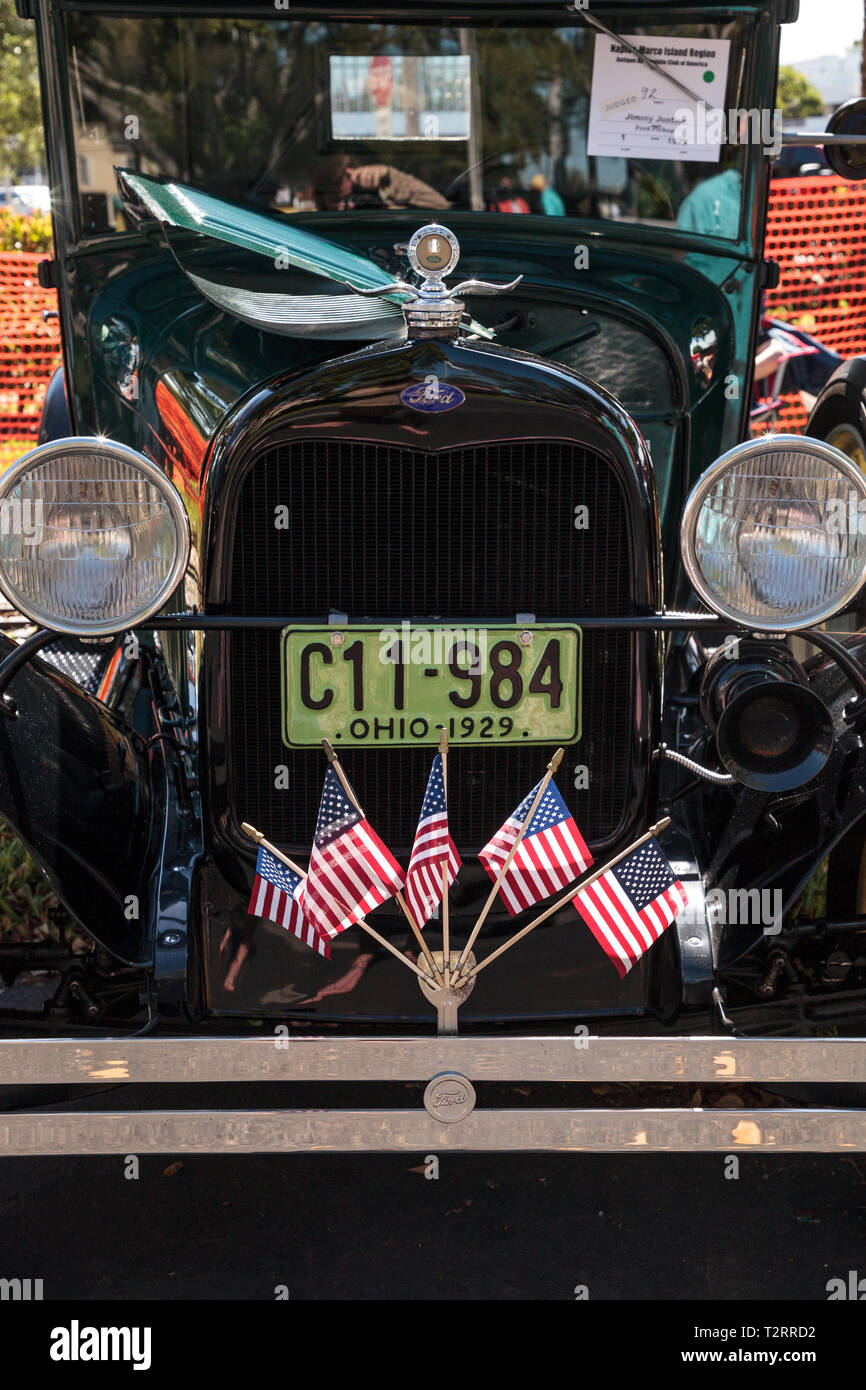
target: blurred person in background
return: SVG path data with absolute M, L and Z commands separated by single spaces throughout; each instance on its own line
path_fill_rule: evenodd
M 543 215 L 558 216 L 565 216 L 565 207 L 562 199 L 558 192 L 550 185 L 543 174 L 537 173 L 531 179 L 530 187 L 538 203 L 538 209 Z
M 526 200 L 516 192 L 512 178 L 507 175 L 502 175 L 490 210 L 506 213 L 517 213 L 528 214 L 530 210 Z
M 419 179 L 392 166 L 381 164 L 356 165 L 350 156 L 338 153 L 325 161 L 317 173 L 314 184 L 314 195 L 317 207 L 321 210 L 348 210 L 358 207 L 383 206 L 391 208 L 415 208 L 445 210 L 451 206 L 450 202 L 434 189 Z

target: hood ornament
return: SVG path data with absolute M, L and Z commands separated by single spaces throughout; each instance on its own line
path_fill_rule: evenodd
M 412 269 L 422 282 L 417 286 L 401 279 L 385 288 L 361 289 L 351 286 L 357 294 L 372 297 L 401 292 L 412 297 L 401 305 L 409 328 L 431 331 L 444 330 L 451 336 L 460 330 L 465 307 L 459 297 L 462 293 L 491 295 L 511 291 L 521 282 L 522 274 L 511 282 L 500 284 L 470 278 L 449 289 L 443 279 L 456 268 L 460 255 L 459 243 L 453 232 L 438 223 L 423 226 L 415 232 L 408 244 L 407 253 Z

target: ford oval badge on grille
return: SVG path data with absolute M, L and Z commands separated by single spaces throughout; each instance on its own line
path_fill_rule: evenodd
M 428 382 L 411 384 L 401 392 L 400 399 L 408 407 L 414 410 L 427 413 L 441 412 L 453 409 L 463 404 L 466 396 L 458 387 L 434 380 Z

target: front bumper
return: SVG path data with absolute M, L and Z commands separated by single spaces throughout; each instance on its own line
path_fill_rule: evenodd
M 172 1037 L 125 1040 L 12 1040 L 0 1042 L 0 1074 L 4 1084 L 91 1085 L 96 1084 L 318 1082 L 330 1083 L 395 1081 L 429 1083 L 447 1074 L 450 1089 L 503 1081 L 578 1083 L 648 1082 L 783 1085 L 863 1084 L 866 1075 L 866 1039 L 603 1038 L 577 1035 L 544 1037 L 334 1038 L 317 1037 L 199 1038 Z M 827 1152 L 866 1150 L 866 1110 L 853 1108 L 607 1109 L 476 1107 L 457 1120 L 451 1109 L 447 1122 L 420 1102 L 412 1108 L 65 1110 L 0 1115 L 0 1152 L 5 1155 L 167 1153 L 534 1151 Z

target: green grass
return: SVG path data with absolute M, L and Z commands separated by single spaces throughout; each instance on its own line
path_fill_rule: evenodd
M 796 915 L 808 918 L 822 918 L 827 916 L 827 895 L 829 858 L 826 858 L 819 866 L 807 884 L 799 903 Z
M 48 922 L 47 911 L 57 900 L 45 877 L 29 855 L 22 842 L 7 825 L 0 823 L 0 939 L 9 941 L 38 939 L 55 935 L 55 930 Z

